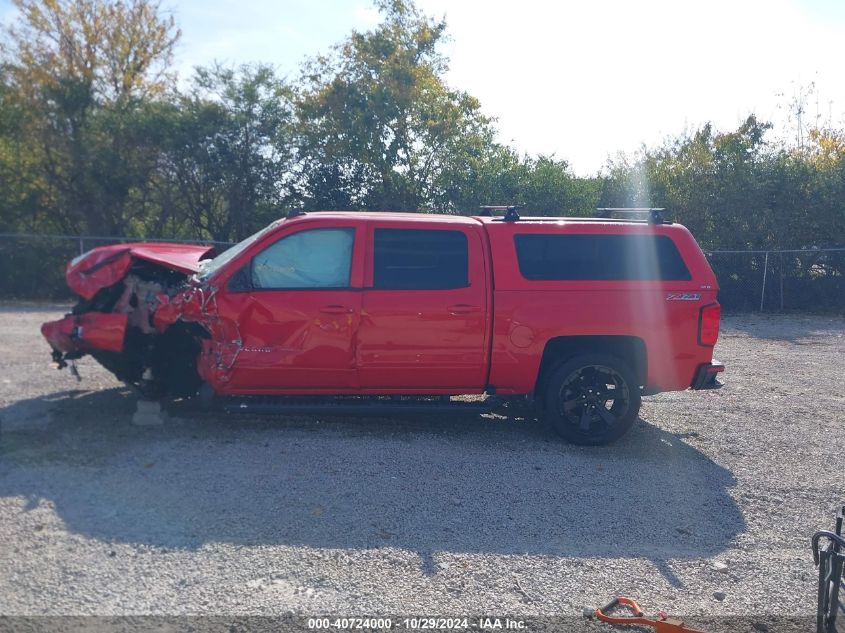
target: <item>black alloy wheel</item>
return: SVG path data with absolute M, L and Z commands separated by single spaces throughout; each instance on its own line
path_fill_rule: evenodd
M 623 360 L 609 355 L 599 354 L 584 354 L 564 362 L 553 371 L 549 379 L 545 396 L 544 417 L 554 430 L 565 439 L 575 444 L 590 445 L 600 445 L 612 442 L 627 432 L 636 420 L 641 403 L 640 388 L 633 372 Z

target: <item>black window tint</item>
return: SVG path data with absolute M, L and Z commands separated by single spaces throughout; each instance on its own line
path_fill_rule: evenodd
M 525 278 L 532 280 L 660 280 L 675 281 L 690 280 L 691 276 L 673 241 L 666 236 L 631 235 L 550 234 L 523 234 L 514 236 L 520 271 Z
M 374 250 L 374 287 L 382 289 L 444 289 L 466 287 L 468 283 L 468 249 L 466 235 L 461 231 L 409 229 L 375 229 Z

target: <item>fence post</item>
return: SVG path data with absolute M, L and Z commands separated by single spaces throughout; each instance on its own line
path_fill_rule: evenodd
M 780 311 L 782 312 L 784 308 L 784 298 L 783 289 L 784 279 L 783 258 L 783 254 L 781 251 L 779 254 L 779 261 L 780 283 Z
M 81 235 L 78 240 L 79 244 L 79 253 L 81 256 L 84 252 L 84 239 Z
M 763 310 L 764 301 L 766 285 L 767 274 L 769 254 L 769 251 L 766 251 L 764 263 L 764 270 L 762 288 L 761 293 L 760 308 L 760 312 L 764 311 Z

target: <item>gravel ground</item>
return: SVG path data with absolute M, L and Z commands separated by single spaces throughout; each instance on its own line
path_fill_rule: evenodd
M 503 416 L 439 416 L 435 419 L 332 419 L 198 414 L 176 407 L 164 427 L 132 427 L 135 397 L 91 360 L 79 362 L 82 381 L 50 369 L 47 348 L 38 331 L 39 323 L 62 313 L 63 306 L 0 305 L 0 423 L 0 613 L 7 615 L 128 614 L 464 614 L 575 615 L 618 594 L 635 596 L 650 614 L 660 609 L 691 618 L 751 614 L 760 618 L 815 613 L 816 575 L 808 543 L 813 530 L 830 527 L 836 507 L 845 500 L 842 370 L 845 366 L 845 318 L 815 316 L 727 316 L 716 354 L 728 367 L 723 390 L 664 394 L 645 399 L 640 421 L 626 437 L 611 447 L 581 448 L 564 444 L 532 420 Z

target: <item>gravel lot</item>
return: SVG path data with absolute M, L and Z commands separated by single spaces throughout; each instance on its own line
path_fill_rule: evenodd
M 135 397 L 89 358 L 79 363 L 82 381 L 51 369 L 38 324 L 62 313 L 63 306 L 0 305 L 0 423 L 0 614 L 347 614 L 576 614 L 617 594 L 635 596 L 649 614 L 661 610 L 690 617 L 750 614 L 761 617 L 815 613 L 816 576 L 808 543 L 813 530 L 830 527 L 837 505 L 845 501 L 842 370 L 845 366 L 845 318 L 813 316 L 727 316 L 716 356 L 727 364 L 726 387 L 716 392 L 664 394 L 645 399 L 640 422 L 628 436 L 610 448 L 580 448 L 564 444 L 532 420 L 501 416 L 440 416 L 431 420 L 286 418 L 200 414 L 177 408 L 163 427 L 132 427 Z

